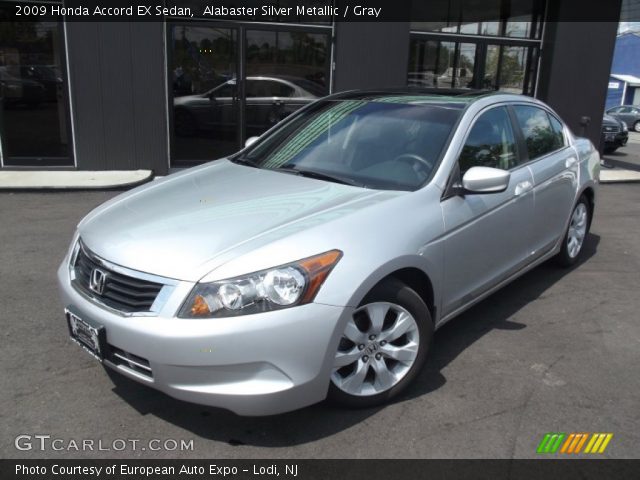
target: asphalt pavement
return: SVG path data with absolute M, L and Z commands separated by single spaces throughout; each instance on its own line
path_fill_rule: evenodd
M 117 192 L 31 193 L 0 193 L 0 410 L 0 455 L 4 458 L 255 458 L 535 458 L 537 446 L 546 432 L 610 432 L 615 434 L 602 458 L 640 458 L 640 237 L 640 184 L 602 185 L 592 232 L 586 241 L 584 261 L 568 271 L 547 263 L 537 268 L 438 330 L 427 368 L 403 397 L 383 408 L 345 411 L 323 403 L 285 415 L 257 418 L 241 417 L 223 410 L 181 402 L 115 374 L 108 375 L 100 365 L 69 340 L 54 276 L 79 219 L 94 207 L 114 196 Z M 151 438 L 170 448 L 183 439 L 193 448 L 155 451 L 148 449 Z M 61 450 L 39 449 L 34 435 L 49 435 Z M 93 439 L 94 450 L 77 451 L 73 446 Z M 28 435 L 17 442 L 25 449 L 29 437 L 33 448 L 19 451 L 15 445 L 18 435 Z M 138 440 L 135 450 L 129 441 L 123 451 L 116 440 Z

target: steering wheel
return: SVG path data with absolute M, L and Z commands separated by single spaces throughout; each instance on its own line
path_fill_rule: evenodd
M 399 162 L 405 162 L 409 161 L 414 164 L 419 164 L 426 168 L 429 173 L 433 168 L 433 162 L 429 161 L 422 157 L 416 154 L 410 153 L 406 153 L 398 156 L 394 159 L 394 162 L 398 161 Z

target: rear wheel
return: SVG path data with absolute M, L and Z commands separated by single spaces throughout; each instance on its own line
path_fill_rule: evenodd
M 589 202 L 585 195 L 582 195 L 576 204 L 572 212 L 568 228 L 564 238 L 561 250 L 557 257 L 558 263 L 563 266 L 570 266 L 576 263 L 582 250 L 584 240 L 589 229 L 591 214 L 591 210 Z
M 424 365 L 433 335 L 433 323 L 427 306 L 415 291 L 398 280 L 388 279 L 373 289 L 356 310 L 346 326 L 335 356 L 328 397 L 334 402 L 353 407 L 367 407 L 384 403 L 397 395 L 408 386 Z

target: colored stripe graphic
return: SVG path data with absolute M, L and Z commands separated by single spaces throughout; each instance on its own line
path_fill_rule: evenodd
M 605 451 L 614 434 L 611 433 L 594 433 L 591 438 L 585 450 L 585 453 L 590 453 L 592 454 L 597 453 L 601 454 Z
M 556 452 L 565 436 L 565 433 L 547 433 L 542 440 L 538 446 L 537 453 L 541 454 L 544 453 L 554 453 Z
M 571 433 L 567 434 L 563 433 L 551 432 L 545 434 L 537 449 L 537 454 L 552 454 L 556 453 L 567 454 L 577 454 L 581 453 L 602 454 L 606 449 L 613 436 L 613 433 Z

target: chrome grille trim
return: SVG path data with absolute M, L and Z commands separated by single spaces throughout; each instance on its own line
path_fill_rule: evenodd
M 71 255 L 69 267 L 70 271 L 71 283 L 75 290 L 86 298 L 106 309 L 123 316 L 156 316 L 171 295 L 178 281 L 133 270 L 112 263 L 103 259 L 92 252 L 79 240 Z M 97 267 L 106 272 L 108 277 L 104 292 L 100 296 L 89 288 L 89 278 L 92 270 Z
M 148 360 L 144 358 L 128 352 L 109 344 L 110 354 L 110 360 L 114 365 L 127 368 L 141 375 L 143 375 L 151 379 L 153 378 L 153 373 Z

